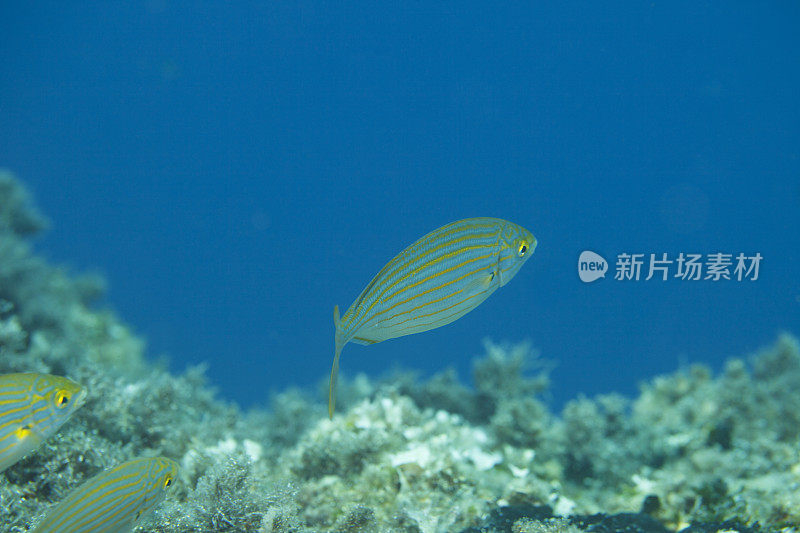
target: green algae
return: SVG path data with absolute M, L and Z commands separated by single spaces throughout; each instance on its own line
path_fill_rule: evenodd
M 797 340 L 788 333 L 748 360 L 731 359 L 717 377 L 706 366 L 696 365 L 644 382 L 636 399 L 614 394 L 576 398 L 555 414 L 543 399 L 549 382 L 548 367 L 527 344 L 485 344 L 485 356 L 474 363 L 474 388 L 461 384 L 451 369 L 423 381 L 411 372 L 399 371 L 379 379 L 341 377 L 339 415 L 328 421 L 322 394 L 292 389 L 274 395 L 269 408 L 244 411 L 218 397 L 201 365 L 176 375 L 146 357 L 146 345 L 112 311 L 95 307 L 104 285 L 95 275 L 78 276 L 33 255 L 29 240 L 48 225 L 17 180 L 0 172 L 0 372 L 35 371 L 67 375 L 88 386 L 87 403 L 55 437 L 0 476 L 0 520 L 2 531 L 23 532 L 73 487 L 104 468 L 141 455 L 166 455 L 181 463 L 180 481 L 160 511 L 141 531 L 168 533 L 228 531 L 279 532 L 456 532 L 473 528 L 489 532 L 485 522 L 498 508 L 548 505 L 558 517 L 545 519 L 519 518 L 503 531 L 580 531 L 580 524 L 562 517 L 604 512 L 630 516 L 644 509 L 669 529 L 734 520 L 765 531 L 800 531 L 800 353 Z

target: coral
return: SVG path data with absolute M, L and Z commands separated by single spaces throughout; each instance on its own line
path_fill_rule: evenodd
M 524 531 L 535 529 L 534 524 L 543 524 L 551 522 L 553 515 L 552 509 L 547 506 L 535 506 L 527 504 L 513 506 L 501 506 L 492 510 L 481 521 L 479 526 L 474 526 L 461 531 L 460 533 L 478 533 L 485 532 L 510 533 L 514 531 Z
M 580 483 L 618 484 L 627 480 L 633 474 L 644 466 L 657 464 L 660 459 L 659 447 L 646 426 L 636 426 L 629 416 L 630 401 L 617 394 L 607 394 L 592 400 L 583 397 L 567 402 L 556 430 L 560 433 L 565 445 L 561 460 L 567 480 Z
M 437 373 L 425 382 L 421 382 L 417 372 L 391 372 L 382 382 L 382 387 L 391 388 L 399 393 L 411 397 L 419 407 L 442 409 L 454 414 L 458 414 L 474 423 L 487 420 L 494 408 L 494 403 L 486 401 L 472 389 L 461 383 L 454 368 L 447 368 Z
M 527 518 L 523 518 L 515 522 L 512 527 L 512 533 L 579 533 L 583 530 L 571 524 L 569 520 L 565 518 L 556 518 L 539 521 Z
M 474 362 L 473 376 L 475 387 L 479 394 L 492 398 L 496 401 L 537 395 L 545 391 L 549 386 L 549 379 L 548 374 L 549 364 L 539 358 L 538 352 L 533 351 L 529 342 L 523 342 L 515 345 L 503 344 L 496 344 L 487 338 L 484 342 L 486 356 Z M 525 372 L 531 369 L 539 370 L 534 376 L 527 376 Z
M 0 169 L 0 232 L 9 233 L 21 236 L 36 234 L 47 227 L 48 223 L 44 217 L 32 204 L 29 193 L 19 183 L 11 172 L 5 169 Z
M 800 392 L 795 386 L 800 376 L 800 354 L 796 340 L 783 334 L 774 346 L 757 354 L 752 360 L 752 372 L 743 360 L 729 360 L 720 378 L 714 379 L 709 369 L 698 365 L 670 376 L 660 377 L 643 386 L 641 396 L 634 402 L 632 419 L 636 425 L 654 428 L 657 440 L 665 444 L 665 464 L 657 469 L 643 470 L 636 480 L 636 491 L 656 493 L 666 505 L 656 516 L 679 525 L 685 525 L 692 521 L 720 521 L 736 517 L 746 521 L 756 520 L 774 525 L 800 523 L 800 500 L 784 488 L 800 482 L 800 466 L 796 454 L 798 439 L 794 418 L 800 406 Z
M 206 464 L 202 474 L 196 482 L 195 487 L 187 491 L 186 504 L 177 504 L 173 502 L 165 506 L 161 513 L 163 526 L 156 526 L 156 531 L 253 531 L 260 527 L 266 515 L 271 503 L 263 494 L 263 488 L 253 485 L 252 462 L 246 454 L 232 452 L 219 461 Z
M 549 483 L 530 474 L 536 453 L 523 453 L 512 447 L 498 448 L 486 430 L 469 425 L 462 417 L 440 410 L 420 409 L 405 396 L 383 396 L 380 392 L 376 398 L 364 401 L 331 421 L 322 419 L 279 461 L 287 475 L 301 478 L 298 499 L 301 503 L 301 515 L 308 524 L 323 530 L 335 530 L 348 506 L 359 505 L 371 510 L 371 516 L 379 531 L 404 531 L 416 529 L 425 532 L 450 531 L 466 526 L 488 509 L 487 501 L 491 498 L 524 494 L 539 500 L 550 498 L 554 490 Z

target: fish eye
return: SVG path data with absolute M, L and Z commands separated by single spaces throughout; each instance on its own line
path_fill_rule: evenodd
M 518 251 L 518 253 L 517 251 L 519 257 L 523 257 L 526 253 L 528 249 L 528 247 L 527 243 L 523 241 L 519 246 Z
M 171 486 L 173 479 L 171 476 L 167 476 L 164 480 L 163 484 L 163 488 L 165 489 Z
M 71 398 L 70 394 L 66 391 L 61 390 L 57 392 L 55 399 L 55 403 L 57 408 L 62 408 L 66 407 L 69 403 Z

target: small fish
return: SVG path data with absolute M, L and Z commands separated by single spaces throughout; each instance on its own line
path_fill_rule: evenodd
M 86 395 L 86 389 L 81 385 L 64 377 L 34 373 L 0 374 L 0 473 L 14 464 L 24 456 L 38 447 L 43 441 L 52 436 L 83 403 Z
M 79 486 L 48 512 L 44 520 L 35 528 L 33 533 L 128 533 L 163 500 L 167 489 L 174 484 L 178 469 L 177 463 L 164 457 L 134 459 L 100 473 Z
M 416 241 L 386 264 L 361 293 L 344 315 L 340 317 L 338 306 L 334 307 L 335 337 L 335 354 L 331 374 L 329 392 L 329 416 L 332 417 L 335 404 L 335 386 L 341 350 L 349 342 L 368 345 L 389 339 L 429 330 L 451 323 L 475 308 L 498 288 L 509 282 L 532 254 L 538 242 L 528 230 L 511 222 L 495 218 L 472 218 L 454 222 L 437 229 Z

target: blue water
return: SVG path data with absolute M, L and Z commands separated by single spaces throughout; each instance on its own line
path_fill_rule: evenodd
M 42 254 L 77 271 L 98 270 L 107 276 L 111 290 L 100 305 L 112 307 L 148 341 L 150 355 L 168 354 L 176 370 L 204 361 L 223 395 L 247 405 L 266 402 L 269 392 L 291 384 L 312 385 L 328 374 L 333 353 L 332 306 L 347 307 L 384 263 L 416 238 L 449 221 L 472 216 L 494 216 L 516 221 L 536 234 L 540 246 L 516 278 L 469 315 L 448 327 L 367 347 L 348 345 L 342 356 L 342 372 L 379 374 L 396 363 L 430 373 L 452 364 L 468 379 L 471 359 L 482 352 L 481 338 L 529 340 L 557 366 L 552 375 L 555 404 L 579 393 L 635 392 L 637 381 L 692 361 L 714 365 L 772 342 L 781 329 L 800 334 L 800 49 L 797 30 L 800 8 L 795 1 L 766 5 L 695 2 L 564 2 L 496 8 L 483 4 L 408 2 L 391 5 L 290 2 L 221 3 L 152 1 L 65 6 L 63 2 L 3 3 L 0 16 L 0 163 L 22 177 L 54 224 L 35 245 Z M 761 253 L 759 279 L 738 281 L 615 281 L 612 273 L 589 285 L 578 280 L 577 259 L 582 250 L 594 250 L 613 264 L 618 253 Z

